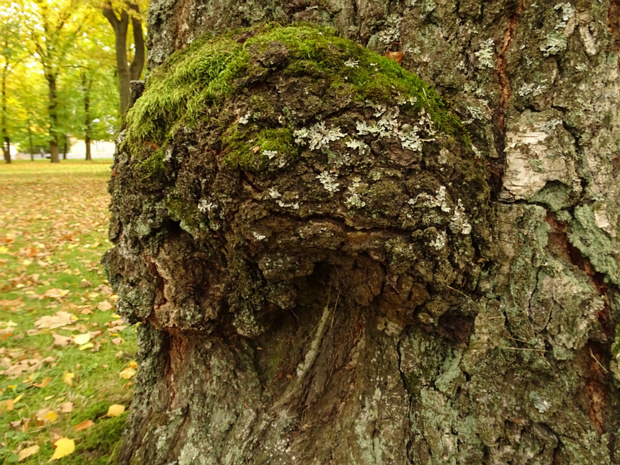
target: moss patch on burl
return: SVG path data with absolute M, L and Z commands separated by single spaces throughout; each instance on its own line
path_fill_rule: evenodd
M 329 87 L 326 97 L 336 100 L 378 101 L 395 105 L 409 102 L 409 111 L 415 113 L 425 110 L 438 131 L 468 139 L 459 120 L 447 111 L 439 95 L 414 74 L 403 69 L 395 62 L 370 51 L 349 40 L 338 37 L 333 29 L 308 25 L 284 26 L 276 24 L 269 24 L 233 32 L 214 39 L 204 38 L 193 43 L 188 49 L 175 53 L 165 64 L 153 71 L 147 82 L 146 90 L 127 115 L 127 143 L 133 155 L 151 162 L 141 165 L 149 175 L 161 169 L 163 150 L 181 127 L 195 127 L 200 121 L 211 120 L 218 121 L 218 111 L 225 99 L 232 98 L 245 88 L 263 80 L 275 70 L 282 71 L 284 76 L 309 77 Z M 254 119 L 270 119 L 270 107 L 268 102 L 252 102 L 247 115 L 238 115 L 241 123 L 247 125 L 242 132 L 240 127 L 228 128 L 223 142 L 230 142 L 229 163 L 233 166 L 251 167 L 262 164 L 261 155 L 252 156 L 251 149 L 257 145 L 268 152 L 279 151 L 293 156 L 292 138 L 283 130 L 271 130 L 246 124 Z

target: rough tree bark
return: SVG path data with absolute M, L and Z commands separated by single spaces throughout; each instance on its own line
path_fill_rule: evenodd
M 329 0 L 324 2 L 153 0 L 149 13 L 149 82 L 134 107 L 137 114 L 120 137 L 111 189 L 113 199 L 110 235 L 116 246 L 104 258 L 111 281 L 119 296 L 118 310 L 130 321 L 139 321 L 139 370 L 131 413 L 118 463 L 183 464 L 620 464 L 617 324 L 620 318 L 618 225 L 620 216 L 619 77 L 620 3 L 607 1 L 537 2 L 522 0 L 440 2 L 416 1 Z M 418 88 L 418 99 L 396 100 L 385 92 L 363 102 L 356 98 L 357 73 L 367 72 L 378 82 L 387 67 L 344 45 L 318 45 L 310 50 L 334 64 L 353 56 L 334 76 L 302 57 L 283 39 L 254 43 L 262 28 L 240 31 L 221 46 L 249 53 L 247 72 L 216 106 L 206 96 L 199 119 L 183 120 L 161 112 L 154 94 L 185 62 L 164 63 L 174 51 L 184 49 L 203 32 L 221 33 L 271 20 L 311 22 L 334 27 L 339 34 L 381 54 L 398 44 L 404 57 L 402 64 L 436 88 L 470 133 L 471 145 L 458 127 L 438 123 L 443 111 L 428 100 L 427 89 Z M 303 40 L 320 40 L 311 32 L 303 32 Z M 183 56 L 202 53 L 199 45 Z

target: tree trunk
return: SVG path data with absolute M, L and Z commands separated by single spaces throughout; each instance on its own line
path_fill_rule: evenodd
M 65 135 L 63 137 L 64 142 L 63 145 L 63 160 L 65 160 L 67 159 L 68 149 L 68 137 L 69 136 Z
M 620 317 L 619 271 L 620 167 L 618 61 L 620 3 L 605 1 L 551 3 L 520 0 L 441 2 L 352 1 L 278 4 L 240 1 L 152 0 L 149 12 L 149 80 L 120 137 L 114 168 L 110 238 L 116 245 L 104 258 L 110 280 L 120 298 L 116 308 L 128 321 L 139 322 L 139 368 L 132 411 L 117 462 L 160 464 L 610 464 L 620 464 L 619 343 L 614 341 Z M 406 77 L 395 78 L 395 66 L 314 28 L 272 34 L 269 27 L 242 30 L 218 45 L 199 45 L 167 67 L 164 60 L 205 32 L 222 33 L 272 20 L 330 25 L 342 35 L 382 55 L 387 51 L 436 89 L 467 130 L 446 115 L 432 92 Z M 197 89 L 175 105 L 185 82 L 177 77 L 191 67 Z M 222 84 L 223 91 L 197 103 L 203 80 Z M 238 74 L 218 65 L 244 59 Z
M 84 96 L 84 112 L 85 117 L 84 124 L 84 140 L 85 144 L 86 154 L 85 160 L 88 161 L 92 160 L 91 147 L 91 127 L 92 125 L 90 111 L 90 93 L 92 86 L 92 79 L 90 79 L 84 70 L 81 75 L 83 96 Z
M 48 95 L 49 99 L 48 110 L 49 115 L 50 153 L 52 163 L 60 163 L 59 154 L 58 135 L 57 92 L 56 76 L 48 72 L 45 77 L 48 83 Z
M 1 124 L 2 128 L 2 147 L 4 159 L 6 163 L 11 163 L 10 146 L 10 140 L 8 135 L 7 124 L 8 124 L 7 117 L 7 106 L 6 83 L 7 78 L 9 70 L 9 64 L 7 60 L 4 67 L 2 77 L 2 87 L 1 94 L 2 100 L 1 104 L 2 112 Z
M 31 121 L 29 117 L 28 119 L 28 135 L 29 149 L 31 161 L 34 161 L 34 148 L 32 138 L 32 134 Z
M 132 16 L 131 19 L 132 24 L 135 48 L 135 54 L 130 66 L 127 57 L 127 37 L 130 15 L 127 10 L 122 10 L 118 18 L 109 2 L 103 9 L 103 13 L 106 18 L 113 28 L 115 36 L 115 47 L 117 68 L 119 83 L 120 105 L 121 115 L 125 114 L 129 103 L 130 93 L 130 81 L 140 78 L 145 60 L 145 45 L 143 35 L 141 22 L 139 18 Z M 128 8 L 137 12 L 139 11 L 137 5 L 133 3 L 128 3 Z

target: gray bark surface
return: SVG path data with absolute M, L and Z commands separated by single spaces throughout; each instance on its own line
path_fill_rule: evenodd
M 170 159 L 163 172 L 146 180 L 121 141 L 111 188 L 113 199 L 110 236 L 116 245 L 104 259 L 124 317 L 139 322 L 140 365 L 132 411 L 118 463 L 180 464 L 620 464 L 619 344 L 613 344 L 620 317 L 619 273 L 620 166 L 618 62 L 620 5 L 606 1 L 534 2 L 528 0 L 485 2 L 334 0 L 311 2 L 153 0 L 149 11 L 148 64 L 152 71 L 205 32 L 217 34 L 267 21 L 305 21 L 334 27 L 341 35 L 379 53 L 402 51 L 402 65 L 436 87 L 472 136 L 472 149 L 447 135 L 427 144 L 415 161 L 388 141 L 371 147 L 367 164 L 354 161 L 341 189 L 352 192 L 379 170 L 383 184 L 365 198 L 381 215 L 349 213 L 342 201 L 320 192 L 315 175 L 322 161 L 309 155 L 283 175 L 225 168 L 217 161 L 223 135 L 215 125 L 181 131 L 169 145 Z M 368 108 L 325 94 L 326 82 L 287 80 L 275 70 L 252 91 L 278 113 L 297 102 L 295 124 L 311 127 L 317 116 L 346 130 L 359 118 L 374 121 Z M 222 122 L 239 119 L 251 99 L 242 96 L 220 107 Z M 409 201 L 426 194 L 428 211 L 414 222 L 401 221 Z M 460 200 L 473 231 L 463 235 L 450 228 Z M 279 198 L 285 206 L 299 202 L 299 210 L 276 205 L 273 193 L 299 195 Z M 287 60 L 274 44 L 271 65 Z M 431 247 L 444 230 L 447 247 Z M 439 206 L 443 185 L 449 201 L 445 211 Z M 222 210 L 211 213 L 214 198 Z

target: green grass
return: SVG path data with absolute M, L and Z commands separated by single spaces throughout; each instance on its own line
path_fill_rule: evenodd
M 0 219 L 0 371 L 9 370 L 24 360 L 50 360 L 39 368 L 14 376 L 0 375 L 0 463 L 14 463 L 20 450 L 35 445 L 40 447 L 38 453 L 19 463 L 32 464 L 47 463 L 53 453 L 53 442 L 63 436 L 76 442 L 76 451 L 58 462 L 70 464 L 106 464 L 120 436 L 127 413 L 117 418 L 102 418 L 110 404 L 130 405 L 132 395 L 132 379 L 123 379 L 118 375 L 132 361 L 136 348 L 134 327 L 109 331 L 111 323 L 119 321 L 113 310 L 100 310 L 116 302 L 98 260 L 110 246 L 107 237 L 109 199 L 106 184 L 110 174 L 110 159 L 85 162 L 70 160 L 55 165 L 45 161 L 19 161 L 9 165 L 0 165 L 0 198 L 2 203 Z M 35 329 L 35 322 L 43 316 L 54 315 L 60 311 L 71 313 L 77 319 L 69 327 L 54 329 Z M 53 347 L 54 335 L 69 337 L 92 332 L 92 347 L 72 343 L 65 347 Z M 36 413 L 45 408 L 56 412 L 57 418 L 51 424 L 36 421 Z M 73 427 L 85 420 L 91 420 L 96 424 L 80 433 Z M 45 292 L 51 289 L 69 291 L 64 296 L 46 297 Z M 73 408 L 72 412 L 62 413 L 60 405 L 71 401 Z M 74 373 L 72 386 L 63 380 L 68 373 Z M 12 410 L 9 402 L 16 399 Z

